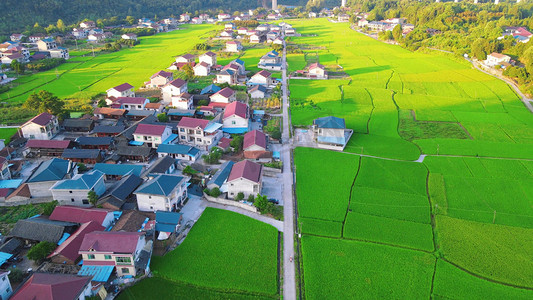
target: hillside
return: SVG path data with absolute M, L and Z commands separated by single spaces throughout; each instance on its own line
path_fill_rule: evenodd
M 7 35 L 14 31 L 21 31 L 25 26 L 32 25 L 36 22 L 45 27 L 61 18 L 67 24 L 77 22 L 86 18 L 90 19 L 109 18 L 115 16 L 121 17 L 132 16 L 137 18 L 142 17 L 148 17 L 153 18 L 154 16 L 165 17 L 172 15 L 178 16 L 183 13 L 188 12 L 192 13 L 210 10 L 217 12 L 221 10 L 228 11 L 251 9 L 261 6 L 262 0 L 251 1 L 245 0 L 207 0 L 201 1 L 195 0 L 93 0 L 89 3 L 83 0 L 45 0 L 41 1 L 19 0 L 2 0 L 2 6 L 8 10 L 0 16 L 0 35 Z M 286 0 L 279 4 L 294 5 L 306 1 L 292 0 Z

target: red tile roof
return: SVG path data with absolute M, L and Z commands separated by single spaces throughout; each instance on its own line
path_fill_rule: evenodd
M 324 69 L 324 66 L 318 63 L 314 63 L 309 66 L 309 70 L 316 68 Z
M 203 129 L 209 124 L 209 120 L 199 119 L 187 117 L 183 117 L 180 121 L 178 125 L 178 126 L 183 127 L 191 128 L 195 128 L 199 127 Z
M 201 66 L 205 68 L 209 67 L 209 64 L 205 63 L 207 62 L 202 62 L 198 64 L 194 67 L 196 67 Z
M 224 119 L 234 115 L 244 118 L 246 118 L 247 117 L 248 107 L 247 105 L 241 102 L 235 101 L 226 106 L 224 113 Z
M 270 151 L 245 151 L 243 152 L 245 160 L 246 159 L 255 159 L 268 158 L 272 158 L 272 152 Z
M 240 45 L 241 43 L 238 41 L 228 41 L 226 44 Z
M 39 140 L 36 139 L 32 140 L 28 140 L 27 144 L 25 145 L 29 148 L 38 148 L 57 149 L 65 149 L 69 147 L 71 142 L 67 140 Z
M 79 223 L 84 223 L 92 221 L 97 222 L 102 225 L 110 211 L 104 209 L 96 208 L 85 208 L 74 206 L 57 206 L 52 213 L 49 218 L 51 220 Z
M 207 106 L 214 109 L 219 108 L 224 109 L 228 104 L 228 103 L 212 102 Z
M 124 84 L 119 85 L 113 88 L 114 89 L 120 92 L 121 92 L 125 91 L 132 88 L 134 87 L 128 83 L 124 83 Z
M 80 248 L 80 252 L 85 252 L 92 249 L 98 252 L 127 253 L 135 253 L 139 238 L 144 234 L 139 232 L 101 232 L 94 232 L 86 234 Z
M 147 99 L 143 97 L 118 97 L 115 102 L 115 103 L 124 104 L 143 104 L 145 103 Z
M 54 117 L 53 115 L 46 113 L 42 113 L 34 117 L 21 126 L 23 126 L 29 123 L 33 123 L 37 124 L 41 126 L 46 126 Z
M 75 275 L 71 275 L 47 273 L 34 273 L 16 292 L 10 299 L 15 300 L 44 300 L 67 299 L 78 299 L 78 298 L 86 286 L 90 283 L 91 279 L 90 277 L 80 277 Z
M 86 234 L 96 231 L 102 231 L 106 229 L 97 222 L 91 221 L 81 225 L 76 232 L 75 232 L 66 240 L 53 251 L 48 257 L 49 258 L 60 255 L 72 261 L 72 262 L 76 262 L 80 255 L 79 253 L 80 247 Z
M 271 75 L 271 73 L 265 70 L 263 70 L 259 72 L 252 76 L 255 76 L 253 77 L 257 76 L 261 76 L 265 78 L 269 78 Z
M 209 51 L 203 54 L 211 57 L 217 56 L 216 55 L 216 53 Z
M 118 109 L 106 107 L 97 107 L 93 112 L 93 114 L 99 114 L 110 115 L 121 116 L 125 114 L 126 110 L 122 109 Z
M 224 138 L 221 138 L 218 144 L 218 148 L 219 147 L 223 149 L 225 149 L 229 148 L 230 144 L 232 140 L 232 139 L 227 138 L 223 137 Z
M 222 96 L 226 98 L 228 98 L 235 94 L 234 90 L 228 87 L 225 88 L 217 92 L 210 97 L 213 97 L 214 95 L 218 95 Z
M 187 54 L 180 56 L 184 58 L 187 60 L 189 60 L 194 59 L 194 55 L 190 54 Z
M 168 83 L 170 85 L 172 85 L 179 88 L 188 83 L 182 79 L 178 78 L 176 79 L 175 79 Z
M 248 160 L 243 160 L 233 165 L 232 169 L 227 180 L 228 182 L 240 178 L 244 178 L 256 183 L 259 183 L 261 176 L 262 169 L 262 165 Z
M 163 104 L 159 102 L 155 103 L 147 103 L 145 106 L 146 109 L 160 109 Z
M 251 146 L 256 145 L 266 149 L 267 145 L 266 139 L 267 139 L 266 135 L 261 131 L 257 130 L 253 130 L 253 131 L 248 132 L 244 135 L 243 148 L 244 149 L 245 149 Z
M 162 70 L 158 72 L 151 76 L 151 80 L 152 79 L 156 77 L 161 76 L 167 78 L 172 77 L 174 73 L 163 71 Z
M 167 127 L 164 125 L 141 124 L 139 124 L 136 129 L 134 134 L 147 135 L 156 136 L 160 136 L 163 134 Z

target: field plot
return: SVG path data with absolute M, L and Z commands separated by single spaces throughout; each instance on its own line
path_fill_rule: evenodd
M 0 128 L 0 139 L 3 139 L 5 144 L 9 144 L 10 141 L 12 136 L 18 131 L 18 128 Z
M 165 282 L 178 282 L 174 289 L 181 290 L 183 286 L 192 286 L 194 291 L 187 290 L 192 294 L 188 298 L 194 298 L 198 290 L 206 295 L 212 294 L 218 297 L 228 298 L 218 293 L 240 294 L 246 296 L 241 298 L 277 298 L 278 292 L 278 277 L 277 262 L 278 232 L 274 227 L 235 213 L 211 208 L 207 208 L 200 219 L 194 226 L 183 243 L 176 249 L 162 257 L 153 257 L 151 268 L 156 279 L 143 284 L 158 289 L 165 289 L 159 285 Z M 142 288 L 135 288 L 130 292 L 136 295 L 137 290 L 142 295 Z M 165 291 L 161 291 L 161 296 L 167 295 Z

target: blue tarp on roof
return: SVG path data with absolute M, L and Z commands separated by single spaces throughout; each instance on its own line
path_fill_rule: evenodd
M 272 157 L 275 159 L 280 159 L 280 152 L 278 151 L 273 151 Z
M 254 110 L 253 113 L 255 115 L 264 115 L 265 113 L 265 111 L 263 110 Z
M 63 235 L 61 239 L 57 242 L 57 245 L 60 245 L 67 240 L 70 236 L 71 235 L 67 233 L 63 233 Z
M 204 130 L 204 132 L 209 133 L 211 133 L 215 131 L 221 127 L 222 127 L 222 124 L 214 122 L 215 123 L 209 123 Z
M 229 175 L 234 164 L 234 162 L 229 160 L 227 161 L 221 165 L 220 169 L 216 172 L 212 178 L 208 183 L 208 185 L 214 184 L 218 186 L 219 187 L 221 187 L 227 179 Z
M 3 252 L 0 252 L 0 266 L 7 262 L 12 256 L 12 254 Z
M 22 179 L 12 179 L 10 180 L 0 180 L 0 188 L 7 188 L 7 189 L 11 188 L 15 189 L 19 187 L 21 185 L 22 181 Z
M 223 128 L 223 132 L 231 134 L 243 134 L 249 131 L 249 128 L 247 127 L 244 127 L 240 128 Z
M 163 144 L 169 144 L 174 140 L 178 138 L 178 134 L 171 134 L 164 142 L 163 140 Z
M 159 153 L 164 153 L 177 154 L 188 155 L 192 157 L 194 157 L 198 154 L 200 150 L 199 149 L 192 146 L 185 145 L 181 144 L 160 144 L 157 149 L 158 154 Z
M 145 143 L 140 141 L 135 141 L 133 140 L 129 142 L 129 145 L 136 146 L 141 146 Z
M 101 282 L 106 282 L 108 281 L 111 274 L 113 272 L 114 266 L 91 266 L 83 265 L 77 275 L 82 276 L 93 276 L 92 281 Z

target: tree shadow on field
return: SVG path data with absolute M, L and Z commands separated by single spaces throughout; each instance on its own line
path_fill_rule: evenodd
M 389 65 L 385 65 L 383 66 L 376 66 L 360 68 L 356 69 L 352 72 L 351 71 L 351 75 L 356 75 L 368 73 L 378 72 L 391 69 L 391 66 Z

